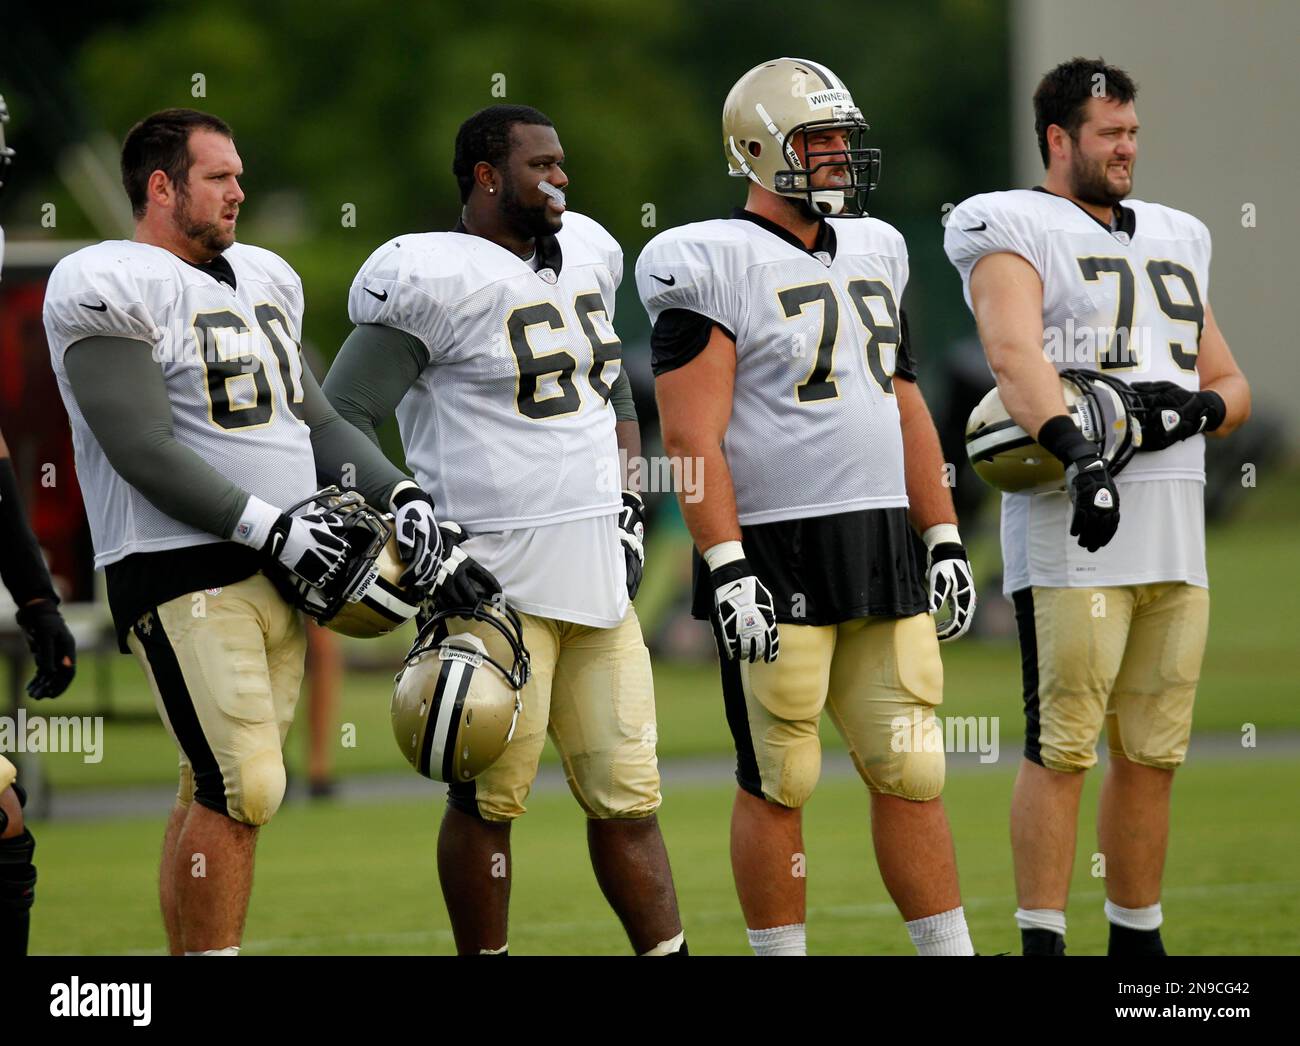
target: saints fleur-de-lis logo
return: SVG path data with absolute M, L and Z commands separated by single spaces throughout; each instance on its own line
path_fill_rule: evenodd
M 151 635 L 154 622 L 154 617 L 153 612 L 146 612 L 139 620 L 139 630 L 146 635 Z

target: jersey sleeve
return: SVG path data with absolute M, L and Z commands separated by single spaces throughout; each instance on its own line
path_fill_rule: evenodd
M 151 307 L 149 289 L 134 271 L 130 259 L 102 250 L 92 249 L 69 256 L 58 263 L 48 281 L 43 309 L 44 320 L 51 347 L 61 355 L 72 343 L 92 337 L 124 338 L 146 342 L 157 347 L 164 333 L 158 329 Z
M 1029 262 L 1042 277 L 1047 269 L 1047 251 L 1043 236 L 1027 209 L 1016 207 L 1004 198 L 1006 194 L 992 193 L 973 197 L 963 202 L 950 213 L 945 229 L 944 248 L 949 259 L 958 270 L 969 298 L 969 281 L 971 272 L 978 261 L 987 255 L 997 253 L 1016 254 Z
M 705 317 L 732 331 L 739 327 L 739 292 L 743 282 L 739 275 L 729 272 L 728 257 L 723 252 L 711 251 L 707 241 L 691 240 L 675 235 L 661 235 L 650 242 L 638 258 L 635 275 L 638 293 L 653 325 L 668 310 L 687 310 Z
M 406 237 L 384 244 L 363 265 L 352 285 L 349 295 L 349 316 L 354 324 L 379 324 L 410 334 L 423 344 L 431 362 L 440 362 L 452 346 L 454 335 L 444 302 L 440 300 L 437 275 L 424 247 Z

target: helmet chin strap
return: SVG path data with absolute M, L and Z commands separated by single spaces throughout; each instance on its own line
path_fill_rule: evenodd
M 826 216 L 832 216 L 840 214 L 843 210 L 845 205 L 845 193 L 841 190 L 817 190 L 810 193 L 811 206 L 814 211 Z

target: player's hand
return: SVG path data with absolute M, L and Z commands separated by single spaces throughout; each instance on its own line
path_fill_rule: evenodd
M 459 547 L 467 537 L 463 529 L 456 523 L 448 521 L 439 525 L 443 556 L 437 566 L 429 597 L 436 609 L 448 609 L 474 606 L 497 599 L 502 593 L 501 585 L 491 573 Z
M 948 604 L 950 611 L 947 620 L 941 625 L 936 625 L 937 636 L 940 642 L 958 639 L 967 632 L 972 622 L 977 600 L 972 569 L 955 524 L 941 524 L 927 530 L 925 539 L 929 554 L 928 574 L 929 586 L 929 614 L 936 615 Z
M 36 664 L 36 674 L 26 687 L 28 695 L 34 699 L 55 698 L 63 693 L 74 679 L 76 653 L 75 642 L 55 604 L 47 598 L 20 608 L 16 616 L 18 624 L 23 631 Z
M 1138 419 L 1141 426 L 1142 440 L 1138 450 L 1142 452 L 1159 451 L 1199 433 L 1216 429 L 1224 420 L 1226 408 L 1221 397 L 1215 392 L 1195 392 L 1169 381 L 1132 383 L 1132 387 L 1142 401 Z
M 428 589 L 433 582 L 442 556 L 442 540 L 432 498 L 417 486 L 409 485 L 398 490 L 391 499 L 395 520 L 395 534 L 400 558 L 411 565 L 402 575 L 399 583 L 421 590 Z
M 626 490 L 621 493 L 623 504 L 619 519 L 620 539 L 625 553 L 627 584 L 629 599 L 634 599 L 642 579 L 644 570 L 644 541 L 645 523 L 644 502 L 638 493 Z
M 760 659 L 770 663 L 777 659 L 779 651 L 779 637 L 771 593 L 754 573 L 743 554 L 711 570 L 711 581 L 715 590 L 716 623 L 721 645 L 730 660 L 743 659 L 753 663 Z
M 1078 537 L 1079 545 L 1092 553 L 1109 543 L 1117 531 L 1120 516 L 1118 491 L 1105 461 L 1098 454 L 1074 460 L 1066 469 L 1066 483 L 1073 510 L 1069 535 Z
M 333 512 L 320 511 L 297 516 L 281 513 L 272 526 L 266 542 L 261 549 L 264 556 L 281 564 L 300 580 L 315 588 L 321 587 L 335 575 L 343 565 L 349 549 L 347 543 L 335 532 L 343 528 L 342 519 Z

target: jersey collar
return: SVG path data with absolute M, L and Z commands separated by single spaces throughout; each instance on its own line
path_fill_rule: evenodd
M 218 282 L 226 284 L 233 290 L 237 290 L 237 280 L 231 264 L 223 255 L 219 254 L 209 262 L 201 264 L 181 259 L 200 272 L 205 273 Z
M 764 217 L 740 207 L 735 207 L 730 217 L 734 220 L 743 220 L 750 221 L 787 242 L 801 251 L 815 257 L 820 254 L 825 254 L 832 262 L 835 256 L 837 243 L 834 228 L 824 220 L 820 220 L 818 234 L 812 249 L 807 248 L 801 240 L 788 230 Z
M 1134 210 L 1121 204 L 1115 205 L 1114 212 L 1116 221 L 1113 228 L 1100 220 L 1072 200 L 1050 191 L 1041 186 L 1036 186 L 1031 190 L 1066 200 L 1076 207 L 1085 215 L 1112 235 L 1123 234 L 1127 238 L 1122 242 L 1130 242 L 1134 236 L 1136 227 L 1136 214 Z
M 562 250 L 556 235 L 547 235 L 535 238 L 535 254 L 529 259 L 517 259 L 531 268 L 546 282 L 553 283 L 559 278 L 563 262 Z M 468 232 L 463 220 L 458 221 L 452 232 L 468 235 L 475 235 Z M 545 273 L 549 270 L 554 278 L 548 279 Z M 501 247 L 495 241 L 487 240 L 495 245 Z

